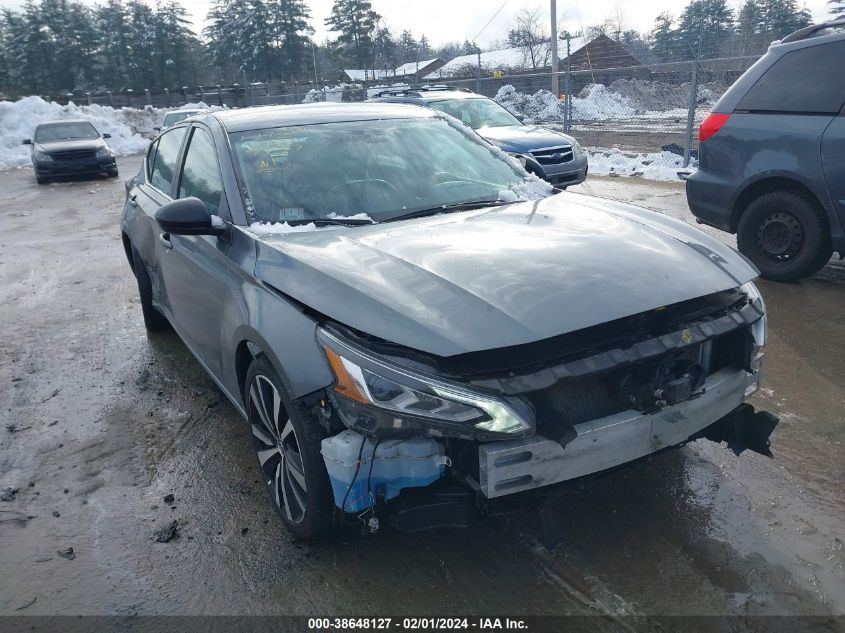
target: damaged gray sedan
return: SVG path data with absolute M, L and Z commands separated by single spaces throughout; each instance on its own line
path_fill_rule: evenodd
M 521 496 L 544 495 L 564 484 L 700 438 L 726 442 L 737 454 L 748 448 L 767 455 L 776 417 L 755 411 L 744 401 L 758 388 L 766 333 L 766 306 L 752 282 L 758 271 L 735 251 L 682 222 L 632 206 L 554 190 L 457 121 L 440 113 L 401 105 L 315 104 L 210 113 L 167 129 L 152 143 L 140 173 L 128 183 L 122 226 L 123 243 L 138 285 L 145 323 L 150 330 L 172 327 L 248 422 L 262 476 L 284 523 L 296 537 L 312 539 L 359 519 L 371 531 L 386 522 L 407 530 L 472 524 L 492 506 Z

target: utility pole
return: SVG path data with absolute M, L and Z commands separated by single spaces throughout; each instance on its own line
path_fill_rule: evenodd
M 559 97 L 558 59 L 557 23 L 556 10 L 556 0 L 550 0 L 551 37 L 551 69 L 552 73 L 551 82 L 551 90 L 555 97 Z
M 477 55 L 477 60 L 476 83 L 476 92 L 479 93 L 481 92 L 480 84 L 481 70 L 481 49 L 474 40 L 473 42 L 473 46 Z
M 317 68 L 317 64 L 316 51 L 313 39 L 311 40 L 312 56 L 314 75 L 315 88 L 319 89 L 319 82 Z
M 697 93 L 699 73 L 699 61 L 702 55 L 702 45 L 704 24 L 702 19 L 699 31 L 697 49 L 694 61 L 692 62 L 692 71 L 687 119 L 686 137 L 685 141 L 683 161 L 683 168 L 689 167 L 691 150 L 693 139 L 694 120 L 697 101 Z

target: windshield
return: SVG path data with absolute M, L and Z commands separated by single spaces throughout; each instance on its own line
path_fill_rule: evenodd
M 430 102 L 429 106 L 434 109 L 448 114 L 460 120 L 465 124 L 474 129 L 485 127 L 495 127 L 521 125 L 520 121 L 506 109 L 494 101 L 484 98 L 471 98 L 467 99 L 454 99 Z
M 163 124 L 165 128 L 166 127 L 173 125 L 191 116 L 195 115 L 199 111 L 185 111 L 181 112 L 177 112 L 169 113 L 165 116 Z
M 95 128 L 89 122 L 69 122 L 65 123 L 61 123 L 42 125 L 37 128 L 35 134 L 35 141 L 40 143 L 73 139 L 96 139 L 99 135 Z
M 273 223 L 355 216 L 362 213 L 377 222 L 430 208 L 482 200 L 496 200 L 500 192 L 523 180 L 527 174 L 469 131 L 447 117 L 437 116 L 431 118 L 343 122 L 297 127 L 284 127 L 231 134 L 231 143 L 240 168 L 249 209 L 255 220 Z

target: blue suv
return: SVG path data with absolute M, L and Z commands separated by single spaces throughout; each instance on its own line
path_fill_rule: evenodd
M 457 89 L 444 86 L 433 86 L 410 89 L 391 89 L 380 92 L 369 101 L 413 104 L 432 108 L 455 117 L 473 129 L 484 139 L 520 160 L 528 171 L 562 189 L 583 182 L 586 178 L 588 170 L 587 154 L 573 137 L 559 132 L 532 125 L 525 125 L 515 115 L 493 100 L 465 89 Z
M 700 126 L 700 168 L 687 179 L 687 197 L 690 208 L 700 222 L 737 234 L 738 249 L 757 265 L 763 277 L 785 282 L 814 274 L 828 262 L 833 252 L 845 255 L 845 53 L 845 17 L 800 30 L 777 42 L 726 92 Z

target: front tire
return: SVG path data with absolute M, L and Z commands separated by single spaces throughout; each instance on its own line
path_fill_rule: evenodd
M 36 176 L 36 181 L 38 185 L 42 185 L 47 184 L 49 183 L 49 179 L 45 177 Z
M 291 401 L 277 373 L 266 357 L 259 355 L 251 364 L 247 372 L 245 400 L 253 444 L 263 479 L 268 488 L 273 503 L 288 530 L 298 539 L 313 541 L 325 536 L 332 530 L 334 515 L 333 495 L 320 450 L 325 433 L 301 406 Z
M 137 282 L 144 323 L 147 330 L 151 332 L 158 332 L 168 330 L 170 325 L 166 318 L 152 305 L 152 285 L 147 270 L 140 257 L 137 251 L 133 247 L 132 251 L 133 263 L 133 267 Z
M 739 250 L 756 264 L 764 278 L 779 281 L 793 281 L 813 274 L 825 265 L 832 255 L 832 249 L 828 224 L 821 210 L 803 195 L 789 191 L 773 191 L 757 198 L 747 207 L 740 219 L 737 232 Z
M 108 177 L 113 178 L 115 178 L 119 176 L 119 172 L 117 168 L 113 169 L 108 172 Z

